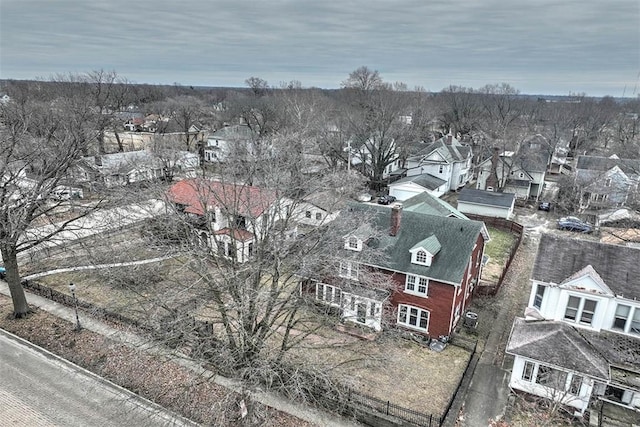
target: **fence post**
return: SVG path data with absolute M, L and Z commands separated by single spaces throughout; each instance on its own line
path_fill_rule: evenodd
M 386 415 L 389 415 L 390 403 L 389 399 L 387 402 Z

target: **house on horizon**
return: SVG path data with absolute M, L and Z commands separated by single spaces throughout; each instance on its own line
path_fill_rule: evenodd
M 602 417 L 612 420 L 637 420 L 640 409 L 640 262 L 640 249 L 543 234 L 539 246 L 531 277 L 532 287 L 524 318 L 515 319 L 506 350 L 514 359 L 509 385 L 513 389 L 546 399 L 554 400 L 572 409 L 581 417 L 589 410 L 592 421 Z

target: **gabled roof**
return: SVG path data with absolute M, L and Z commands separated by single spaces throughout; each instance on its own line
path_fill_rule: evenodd
M 592 171 L 605 172 L 617 166 L 627 175 L 640 175 L 640 160 L 634 159 L 624 159 L 608 157 L 592 156 L 580 155 L 578 158 L 576 166 L 576 170 L 588 170 Z
M 442 246 L 435 235 L 432 235 L 421 241 L 417 243 L 410 249 L 411 251 L 419 249 L 424 249 L 432 255 L 436 255 L 440 250 Z
M 640 249 L 622 246 L 601 243 L 588 240 L 561 237 L 547 233 L 542 234 L 531 278 L 536 281 L 559 284 L 591 264 L 603 281 L 616 295 L 629 299 L 640 299 Z
M 203 179 L 185 179 L 174 184 L 168 191 L 168 199 L 175 203 L 186 206 L 185 211 L 198 215 L 203 215 L 206 211 L 216 207 L 227 213 L 240 215 L 252 218 L 257 218 L 269 208 L 276 200 L 276 192 L 253 186 L 227 183 Z
M 371 224 L 378 233 L 378 237 L 374 239 L 376 246 L 384 251 L 384 256 L 382 260 L 377 261 L 372 265 L 384 269 L 423 276 L 447 283 L 461 283 L 478 237 L 482 232 L 484 224 L 481 222 L 440 216 L 428 215 L 410 211 L 402 211 L 399 230 L 395 237 L 389 235 L 392 210 L 387 207 L 374 205 L 356 204 L 349 209 L 350 214 L 358 215 L 361 211 L 363 217 L 371 217 Z M 410 250 L 418 243 L 433 235 L 443 246 L 432 262 L 431 266 L 418 265 L 411 263 Z M 352 251 L 346 250 L 339 255 L 354 256 Z
M 527 321 L 521 318 L 516 318 L 513 324 L 509 341 L 506 348 L 506 353 L 519 356 L 568 370 L 582 373 L 592 377 L 607 380 L 609 377 L 609 363 L 580 333 L 576 328 L 564 322 L 548 321 Z
M 492 206 L 503 207 L 511 207 L 513 204 L 515 199 L 515 195 L 511 193 L 492 192 L 468 188 L 464 188 L 458 195 L 458 202 L 463 201 L 461 202 Z
M 442 138 L 425 147 L 420 149 L 416 154 L 409 157 L 411 160 L 418 161 L 435 153 L 436 153 L 447 163 L 466 161 L 472 148 L 467 145 L 462 145 L 456 141 L 456 143 L 448 144 L 445 138 Z
M 247 125 L 233 125 L 229 126 L 226 126 L 216 131 L 209 135 L 208 139 L 235 140 L 251 140 L 255 139 L 256 135 Z
M 413 183 L 421 186 L 429 190 L 435 190 L 447 182 L 447 181 L 437 177 L 430 174 L 423 174 L 419 175 L 416 175 L 403 178 L 394 182 L 389 186 L 395 186 L 399 184 L 409 183 Z
M 423 214 L 442 216 L 454 216 L 461 219 L 469 219 L 465 215 L 449 204 L 441 199 L 432 195 L 427 192 L 422 192 L 402 202 L 403 208 L 406 211 L 411 211 Z

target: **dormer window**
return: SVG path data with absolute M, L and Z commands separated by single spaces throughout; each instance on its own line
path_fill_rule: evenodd
M 412 247 L 409 251 L 411 255 L 411 263 L 426 266 L 431 266 L 434 256 L 440 251 L 441 247 L 440 243 L 434 234 L 426 239 L 422 240 Z
M 355 236 L 349 236 L 349 237 L 345 239 L 345 249 L 347 249 L 355 251 L 362 251 L 363 243 L 362 241 Z

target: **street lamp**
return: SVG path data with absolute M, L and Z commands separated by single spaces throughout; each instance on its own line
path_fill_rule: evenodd
M 76 331 L 80 331 L 81 330 L 81 326 L 78 314 L 78 303 L 75 292 L 76 286 L 75 284 L 71 283 L 70 282 L 69 286 L 74 302 L 75 315 L 76 319 L 76 325 L 75 329 Z

